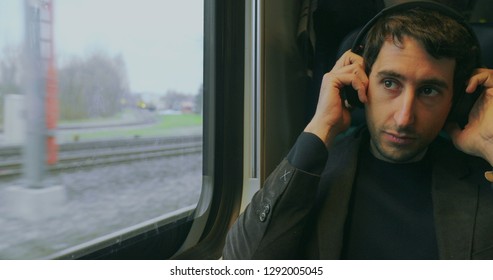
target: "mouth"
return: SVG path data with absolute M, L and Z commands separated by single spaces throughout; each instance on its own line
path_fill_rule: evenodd
M 409 145 L 413 143 L 418 139 L 415 135 L 403 133 L 389 132 L 383 132 L 384 134 L 384 138 L 389 142 L 395 145 Z

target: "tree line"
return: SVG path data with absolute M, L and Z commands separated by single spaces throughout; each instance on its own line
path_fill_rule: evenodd
M 96 52 L 85 58 L 75 57 L 58 69 L 58 87 L 60 107 L 60 118 L 67 120 L 107 117 L 113 116 L 122 110 L 121 100 L 125 98 L 130 92 L 125 63 L 123 59 L 120 55 L 112 57 L 102 52 Z
M 64 120 L 74 120 L 92 118 L 102 118 L 114 116 L 121 112 L 125 107 L 132 105 L 122 101 L 136 99 L 130 91 L 128 75 L 124 59 L 121 55 L 112 56 L 102 51 L 96 51 L 83 57 L 75 56 L 67 59 L 57 67 L 59 110 L 59 119 Z M 20 48 L 6 47 L 0 51 L 0 111 L 3 111 L 3 95 L 8 94 L 22 94 L 22 74 L 21 53 Z M 202 105 L 202 87 L 193 100 L 195 104 L 194 112 L 200 113 Z M 168 101 L 182 100 L 186 94 L 168 91 L 169 95 Z
M 121 55 L 112 56 L 100 51 L 91 54 L 85 57 L 72 57 L 57 69 L 59 109 L 59 118 L 65 120 L 72 120 L 113 116 L 122 110 L 121 99 L 130 94 L 125 63 Z M 0 51 L 0 111 L 3 111 L 3 98 L 5 94 L 23 94 L 22 52 L 20 47 L 6 46 Z

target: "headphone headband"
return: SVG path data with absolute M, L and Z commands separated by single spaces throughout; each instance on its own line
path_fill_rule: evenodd
M 367 23 L 358 34 L 355 40 L 351 49 L 354 53 L 360 53 L 363 47 L 363 42 L 365 39 L 368 32 L 375 23 L 377 21 L 381 18 L 388 15 L 395 13 L 411 10 L 416 8 L 420 8 L 424 10 L 435 11 L 453 19 L 459 23 L 464 26 L 471 35 L 475 41 L 475 42 L 479 47 L 479 42 L 473 30 L 466 20 L 461 14 L 449 7 L 439 3 L 430 1 L 413 1 L 394 5 L 389 7 L 382 10 Z

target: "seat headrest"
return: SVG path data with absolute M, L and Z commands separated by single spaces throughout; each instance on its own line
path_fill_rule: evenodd
M 472 23 L 471 26 L 475 33 L 477 37 L 481 47 L 482 55 L 482 66 L 492 69 L 493 67 L 493 23 Z

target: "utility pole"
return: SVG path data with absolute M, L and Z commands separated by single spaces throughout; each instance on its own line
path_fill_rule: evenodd
M 53 0 L 25 0 L 25 24 L 26 72 L 26 100 L 27 134 L 24 155 L 24 173 L 28 188 L 42 188 L 47 164 L 54 164 L 57 160 L 57 146 L 54 131 L 56 127 L 58 112 L 56 71 L 54 53 L 53 26 Z
M 43 8 L 41 10 L 41 30 L 46 32 L 41 32 L 41 39 L 42 48 L 46 52 L 41 54 L 45 67 L 44 71 L 45 75 L 46 88 L 46 96 L 45 100 L 46 108 L 45 114 L 47 134 L 46 135 L 46 164 L 51 165 L 56 164 L 58 160 L 58 146 L 56 142 L 55 130 L 57 129 L 57 125 L 59 112 L 57 71 L 56 70 L 54 44 L 54 31 L 53 0 L 44 0 Z
M 26 138 L 23 152 L 24 160 L 23 164 L 24 178 L 22 186 L 10 187 L 10 196 L 11 209 L 15 215 L 31 220 L 41 220 L 46 217 L 52 216 L 61 211 L 61 207 L 65 201 L 65 189 L 61 186 L 49 186 L 45 181 L 47 164 L 54 164 L 57 160 L 57 149 L 55 132 L 58 115 L 56 70 L 55 63 L 53 32 L 53 0 L 24 0 L 25 20 L 24 67 L 24 78 L 23 82 L 25 93 Z

